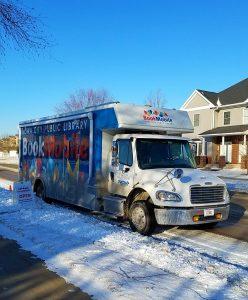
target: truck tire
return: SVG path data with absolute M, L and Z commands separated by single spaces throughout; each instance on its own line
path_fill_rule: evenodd
M 39 182 L 36 187 L 35 193 L 37 197 L 42 199 L 44 201 L 49 204 L 53 203 L 52 202 L 50 199 L 46 198 L 45 194 L 45 190 L 44 186 L 42 182 Z
M 150 204 L 145 201 L 136 201 L 131 204 L 129 211 L 129 222 L 130 226 L 133 231 L 136 231 L 143 235 L 148 235 L 152 233 L 154 231 L 156 222 L 155 221 L 154 213 L 152 208 Z

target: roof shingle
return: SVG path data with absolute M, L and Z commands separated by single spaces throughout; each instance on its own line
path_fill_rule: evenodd
M 230 87 L 220 92 L 214 92 L 206 91 L 198 89 L 196 90 L 199 92 L 209 100 L 212 104 L 216 106 L 217 104 L 218 98 L 222 105 L 234 104 L 238 103 L 243 102 L 248 99 L 248 78 L 247 78 Z
M 219 134 L 223 134 L 234 133 L 232 134 L 238 133 L 242 133 L 248 130 L 248 124 L 246 125 L 241 125 L 227 126 L 219 127 L 203 132 L 200 134 L 198 135 L 206 135 Z

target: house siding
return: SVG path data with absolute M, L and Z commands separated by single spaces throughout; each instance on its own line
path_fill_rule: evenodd
M 218 111 L 215 110 L 213 113 L 214 113 L 214 121 L 213 128 L 218 127 L 219 118 L 219 114 Z
M 230 126 L 235 125 L 239 125 L 243 124 L 243 112 L 244 108 L 242 107 L 238 107 L 240 108 L 235 108 L 225 109 L 219 111 L 217 116 L 216 121 L 217 126 L 215 127 Z M 230 111 L 230 124 L 226 125 L 224 125 L 224 112 L 227 112 Z
M 184 108 L 185 110 L 189 109 L 196 108 L 204 106 L 209 106 L 209 102 L 206 101 L 200 94 L 196 93 L 192 96 L 192 98 L 189 102 Z
M 200 110 L 188 111 L 188 114 L 190 118 L 193 125 L 194 125 L 194 116 L 195 114 L 199 114 L 200 115 L 199 126 L 195 127 L 194 128 L 194 133 L 187 134 L 186 136 L 190 138 L 198 138 L 198 135 L 203 132 L 208 130 L 212 129 L 212 123 L 214 111 L 209 109 L 203 109 L 205 110 Z

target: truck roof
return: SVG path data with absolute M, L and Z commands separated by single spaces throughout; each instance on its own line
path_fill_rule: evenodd
M 66 119 L 85 116 L 87 114 L 93 114 L 97 117 L 99 111 L 105 110 L 109 110 L 109 116 L 113 115 L 113 110 L 117 121 L 117 127 L 111 128 L 117 132 L 123 130 L 130 131 L 134 130 L 167 133 L 173 134 L 193 132 L 193 127 L 187 112 L 175 109 L 157 108 L 131 104 L 123 104 L 116 102 L 111 103 L 106 103 L 101 105 L 86 107 L 85 109 L 52 116 L 20 122 L 19 127 L 26 127 L 62 121 Z

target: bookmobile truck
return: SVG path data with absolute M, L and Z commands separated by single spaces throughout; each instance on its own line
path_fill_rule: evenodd
M 50 203 L 54 199 L 128 220 L 132 229 L 142 234 L 151 234 L 156 224 L 165 225 L 179 225 L 206 224 L 213 225 L 228 218 L 230 205 L 229 198 L 225 183 L 220 179 L 214 176 L 206 175 L 203 171 L 196 169 L 194 160 L 188 139 L 182 137 L 182 134 L 192 132 L 193 128 L 189 118 L 187 112 L 177 110 L 161 109 L 145 106 L 139 106 L 115 102 L 96 106 L 88 107 L 83 110 L 54 116 L 27 121 L 20 123 L 20 162 L 19 166 L 20 180 L 25 181 L 31 181 L 33 189 L 37 196 Z

